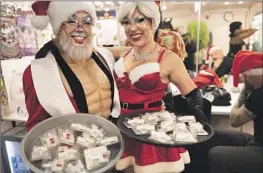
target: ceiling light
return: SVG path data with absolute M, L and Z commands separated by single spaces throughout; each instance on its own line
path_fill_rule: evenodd
M 164 1 L 161 7 L 162 10 L 166 10 L 167 9 L 166 2 Z
M 206 4 L 206 2 L 202 2 L 202 6 L 205 6 Z
M 99 6 L 103 3 L 100 1 L 94 1 L 94 5 Z
M 114 2 L 110 1 L 106 1 L 104 2 L 108 5 L 110 5 Z
M 118 1 L 119 4 L 123 4 L 125 2 L 123 1 Z
M 238 4 L 243 4 L 244 2 L 243 1 L 239 1 Z
M 231 3 L 227 2 L 224 2 L 225 5 L 229 5 Z
M 161 8 L 162 10 L 166 10 L 167 8 L 166 4 L 165 6 L 164 4 Z

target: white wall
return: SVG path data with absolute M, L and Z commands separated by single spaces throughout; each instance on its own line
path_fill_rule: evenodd
M 213 44 L 218 46 L 221 47 L 224 53 L 227 54 L 229 49 L 229 33 L 230 35 L 229 28 L 229 24 L 232 22 L 228 22 L 224 20 L 224 13 L 228 11 L 232 11 L 233 13 L 233 21 L 239 21 L 243 23 L 243 28 L 247 28 L 248 27 L 247 20 L 249 13 L 248 9 L 243 8 L 245 9 L 236 9 L 218 10 L 202 11 L 201 20 L 205 21 L 206 22 L 209 29 L 212 33 L 213 39 Z M 209 18 L 205 17 L 209 16 Z M 247 41 L 246 39 L 245 42 Z
M 187 27 L 189 22 L 193 21 L 198 19 L 198 18 L 197 14 L 192 11 L 194 10 L 190 10 L 192 9 L 178 11 L 177 9 L 170 9 L 172 10 L 163 11 L 163 19 L 167 17 L 173 17 L 172 24 L 174 28 L 181 27 L 183 28 L 182 34 L 187 32 Z
M 229 45 L 229 24 L 232 22 L 226 22 L 224 19 L 224 13 L 228 11 L 232 11 L 234 15 L 233 17 L 233 21 L 241 21 L 243 24 L 243 28 L 247 28 L 251 26 L 251 16 L 252 16 L 262 11 L 262 2 L 256 2 L 251 5 L 251 9 L 250 7 L 244 8 L 246 7 L 238 8 L 229 8 L 217 10 L 216 8 L 210 8 L 210 10 L 202 9 L 201 14 L 201 20 L 207 23 L 209 29 L 212 33 L 213 37 L 213 44 L 221 47 L 222 48 L 224 53 L 226 54 L 228 53 Z M 197 20 L 197 14 L 195 14 L 191 8 L 177 9 L 173 8 L 167 9 L 169 10 L 163 11 L 163 16 L 166 17 L 173 17 L 173 19 L 172 23 L 175 28 L 179 26 L 183 26 L 186 33 L 187 31 L 187 26 L 189 22 L 193 20 Z M 248 39 L 246 39 L 245 42 L 248 42 Z
M 251 37 L 251 43 L 254 43 L 252 42 L 257 41 L 259 43 L 259 47 L 258 51 L 262 50 L 262 21 L 263 5 L 262 7 L 263 3 L 263 2 L 258 2 L 254 4 L 253 4 L 250 11 L 250 16 L 253 27 L 254 27 L 259 30 Z M 256 19 L 255 18 L 254 16 L 258 16 L 260 18 L 258 19 L 256 20 L 258 21 L 252 21 Z M 260 16 L 261 14 L 261 18 Z M 252 18 L 254 17 L 254 19 Z
M 251 12 L 250 15 L 251 13 L 251 18 L 255 15 L 261 12 L 262 14 L 263 8 L 263 2 L 256 2 L 258 3 L 254 3 L 251 8 Z

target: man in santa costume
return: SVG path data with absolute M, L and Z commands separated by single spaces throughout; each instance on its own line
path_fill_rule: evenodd
M 201 65 L 201 70 L 212 69 L 218 76 L 220 78 L 226 74 L 229 74 L 231 71 L 233 61 L 234 57 L 228 56 L 224 56 L 223 50 L 218 46 L 212 45 L 211 45 L 207 48 L 206 57 L 206 65 L 205 63 L 202 67 Z
M 94 48 L 92 45 L 92 29 L 96 22 L 96 15 L 95 8 L 91 2 L 83 2 L 85 1 L 74 2 L 36 1 L 32 6 L 36 16 L 32 18 L 32 25 L 38 29 L 44 29 L 50 21 L 55 38 L 43 46 L 37 54 L 36 59 L 32 61 L 25 71 L 23 77 L 23 84 L 27 110 L 29 114 L 29 118 L 27 122 L 27 130 L 29 130 L 38 123 L 52 116 L 57 116 L 77 112 L 94 114 L 106 118 L 118 118 L 120 110 L 118 91 L 112 73 L 112 69 L 115 61 L 111 53 L 105 49 L 101 48 Z
M 249 121 L 254 120 L 254 136 L 239 132 L 235 135 L 225 135 L 225 144 L 223 144 L 223 140 L 217 137 L 217 141 L 221 141 L 221 146 L 212 148 L 209 153 L 210 163 L 210 173 L 231 173 L 235 172 L 242 173 L 262 173 L 263 169 L 263 98 L 263 57 L 261 53 L 246 51 L 239 51 L 234 59 L 232 69 L 234 81 L 234 86 L 233 91 L 238 91 L 238 85 L 240 78 L 240 74 L 244 81 L 245 85 L 241 92 L 238 100 L 232 109 L 230 116 L 230 122 L 233 127 L 239 127 Z

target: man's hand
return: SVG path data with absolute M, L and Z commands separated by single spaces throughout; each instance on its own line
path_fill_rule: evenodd
M 254 114 L 257 116 L 263 116 L 263 103 L 262 105 L 263 99 L 263 86 L 257 89 L 253 89 L 251 93 L 246 100 L 245 105 L 245 107 L 249 110 Z

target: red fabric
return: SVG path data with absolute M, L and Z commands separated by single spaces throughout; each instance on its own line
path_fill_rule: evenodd
M 165 89 L 167 88 L 167 84 L 162 83 L 159 71 L 152 74 L 147 74 L 143 76 L 133 85 L 132 85 L 127 72 L 125 72 L 124 77 L 120 78 L 119 79 L 115 72 L 115 77 L 119 91 L 120 99 L 122 102 L 126 102 L 136 104 L 140 104 L 144 103 L 145 104 L 161 100 L 165 94 Z M 186 150 L 183 148 L 171 148 L 157 147 L 153 145 L 146 144 L 130 138 L 125 137 L 125 151 L 122 157 L 123 158 L 130 156 L 134 156 L 137 165 L 142 166 L 150 165 L 159 162 L 172 162 L 177 161 L 181 158 L 179 153 L 184 153 Z M 131 113 L 137 111 L 141 110 L 127 110 L 121 109 L 121 114 L 127 113 Z M 146 106 L 144 110 L 162 110 L 162 107 L 149 108 Z
M 47 15 L 47 11 L 49 6 L 50 1 L 37 1 L 33 3 L 31 7 L 32 7 L 32 9 L 37 16 L 45 16 Z
M 262 53 L 258 52 L 245 51 L 241 50 L 236 55 L 232 65 L 232 71 L 233 77 L 234 87 L 237 87 L 239 82 L 239 75 L 244 72 L 249 70 L 259 68 L 263 68 L 263 58 Z
M 51 117 L 41 105 L 37 97 L 35 88 L 33 82 L 31 70 L 31 66 L 28 66 L 24 72 L 23 77 L 23 91 L 24 89 L 26 107 L 29 115 L 29 117 L 26 124 L 27 131 L 28 131 L 40 122 L 46 119 Z M 69 96 L 69 98 L 71 101 L 77 113 L 78 111 L 75 101 Z
M 193 80 L 194 82 L 198 88 L 201 88 L 208 85 L 214 85 L 218 87 L 223 87 L 223 85 L 219 78 L 215 72 L 209 69 L 201 71 L 193 78 Z
M 159 58 L 158 59 L 158 63 L 160 63 L 162 61 L 163 57 L 164 54 L 166 49 L 165 50 L 164 48 L 160 54 Z

